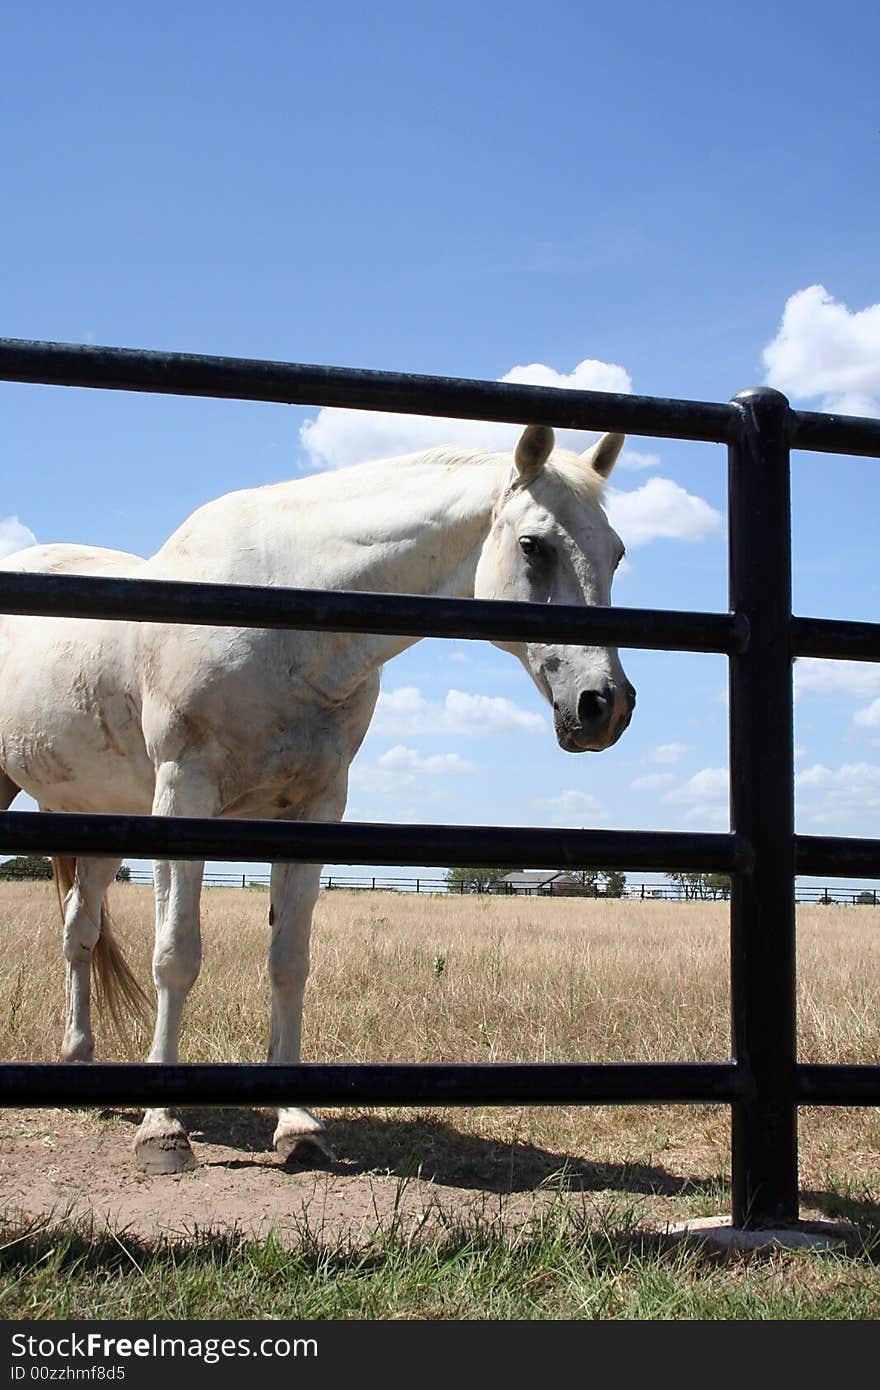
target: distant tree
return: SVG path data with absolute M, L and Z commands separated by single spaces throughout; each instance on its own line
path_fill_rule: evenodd
M 624 896 L 626 885 L 626 874 L 616 870 L 586 868 L 568 871 L 551 881 L 550 888 L 553 896 L 577 896 L 596 898 L 601 896 L 619 898 Z
M 0 864 L 0 879 L 7 880 L 51 880 L 53 876 L 52 863 L 50 858 L 37 855 L 28 855 L 8 859 Z
M 862 890 L 856 895 L 855 902 L 861 905 L 877 905 L 876 891 L 872 890 Z
M 492 887 L 502 881 L 508 874 L 522 871 L 514 866 L 485 866 L 481 867 L 458 867 L 448 869 L 445 876 L 448 891 L 485 893 L 491 891 Z
M 624 872 L 617 870 L 601 870 L 604 895 L 610 898 L 624 898 L 627 880 Z
M 679 871 L 666 874 L 666 877 L 680 889 L 685 899 L 712 900 L 730 897 L 730 878 L 729 874 L 692 871 Z
M 674 883 L 684 898 L 699 898 L 703 899 L 730 898 L 730 873 L 679 873 L 667 873 L 670 883 Z
M 692 873 L 683 871 L 677 871 L 675 872 L 669 872 L 664 876 L 679 889 L 685 899 L 689 899 L 696 896 L 695 883 L 696 875 Z
M 718 898 L 725 899 L 729 898 L 731 889 L 731 882 L 730 875 L 725 873 L 706 873 L 701 876 L 707 893 L 713 900 Z
M 592 869 L 585 869 L 569 870 L 564 874 L 552 879 L 549 885 L 550 892 L 554 896 L 574 896 L 594 898 L 599 896 L 598 870 Z

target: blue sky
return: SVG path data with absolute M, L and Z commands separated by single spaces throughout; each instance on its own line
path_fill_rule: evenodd
M 880 108 L 875 85 L 880 16 L 873 6 L 805 3 L 601 7 L 581 4 L 341 4 L 30 6 L 6 15 L 3 45 L 2 334 L 496 378 L 533 364 L 598 385 L 613 366 L 636 392 L 724 400 L 741 388 L 769 379 L 801 406 L 880 414 Z M 726 671 L 723 658 L 642 652 L 623 655 L 640 700 L 632 727 L 613 751 L 575 758 L 556 749 L 546 707 L 517 663 L 486 645 L 423 643 L 387 667 L 376 725 L 354 767 L 349 814 L 357 818 L 713 829 L 726 825 Z M 0 385 L 0 544 L 71 539 L 150 554 L 199 503 L 224 492 L 383 452 L 389 438 L 409 448 L 409 423 L 261 405 Z M 726 607 L 725 462 L 721 448 L 633 438 L 610 505 L 630 554 L 613 596 L 623 606 Z M 880 834 L 880 667 L 798 663 L 798 828 L 815 833 Z M 796 612 L 878 620 L 876 462 L 794 455 Z

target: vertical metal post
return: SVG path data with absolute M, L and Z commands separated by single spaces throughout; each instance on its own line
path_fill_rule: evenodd
M 765 1228 L 793 1222 L 798 1218 L 796 1068 L 796 985 L 794 871 L 793 716 L 791 632 L 791 518 L 787 399 L 775 390 L 755 388 L 733 398 L 742 418 L 742 437 L 729 448 L 729 572 L 731 609 L 747 616 L 751 631 L 746 651 L 730 658 L 730 750 L 732 826 L 754 847 L 753 868 L 733 875 L 731 894 L 731 995 L 733 1055 L 746 1074 L 747 1093 L 733 1108 L 733 1224 L 738 1227 Z

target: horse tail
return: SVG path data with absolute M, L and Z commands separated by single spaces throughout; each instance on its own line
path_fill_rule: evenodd
M 128 965 L 112 930 L 112 920 L 105 894 L 101 907 L 100 935 L 93 951 L 92 960 L 99 1011 L 104 1019 L 110 1021 L 118 1037 L 125 1045 L 130 1042 L 130 1020 L 147 1023 L 151 1010 L 150 1002 L 136 977 Z M 65 897 L 75 883 L 76 858 L 71 856 L 53 857 L 53 873 L 63 922 Z

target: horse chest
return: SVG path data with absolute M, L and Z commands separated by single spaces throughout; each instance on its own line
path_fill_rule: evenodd
M 261 744 L 258 739 L 249 744 L 245 754 L 234 759 L 223 787 L 224 814 L 276 817 L 305 814 L 347 767 L 349 760 L 344 754 L 337 731 L 327 722 L 298 720 L 296 725 L 280 733 L 275 733 Z

